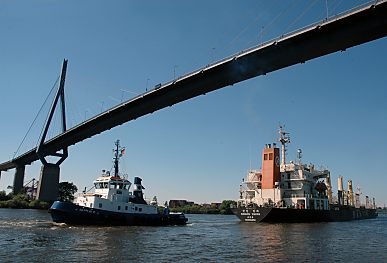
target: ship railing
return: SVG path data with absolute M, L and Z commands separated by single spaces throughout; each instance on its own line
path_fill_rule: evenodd
M 256 186 L 252 186 L 250 187 L 246 187 L 242 190 L 246 191 L 253 192 L 251 191 L 258 192 L 263 189 L 259 186 L 260 187 Z
M 253 189 L 257 189 L 257 190 L 262 188 L 261 186 L 261 182 L 259 182 L 253 183 L 249 182 L 244 184 L 246 189 L 250 189 L 249 190 Z
M 315 199 L 313 198 L 320 199 L 324 199 L 328 198 L 326 196 L 322 196 L 317 194 L 308 194 L 305 193 L 301 194 L 285 194 L 284 193 L 283 198 L 297 198 L 306 197 L 310 199 Z
M 259 180 L 253 180 L 255 181 L 251 180 L 250 181 L 246 181 L 244 182 L 245 184 L 250 183 L 255 183 L 260 184 L 263 182 Z
M 305 177 L 291 177 L 289 178 L 284 178 L 283 181 L 310 181 Z

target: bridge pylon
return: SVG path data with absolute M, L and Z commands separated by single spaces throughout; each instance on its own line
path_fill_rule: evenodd
M 67 64 L 68 60 L 65 59 L 63 62 L 61 74 L 60 84 L 53 102 L 48 116 L 38 145 L 36 149 L 36 153 L 42 163 L 37 193 L 37 199 L 44 201 L 53 201 L 57 199 L 59 186 L 60 165 L 68 156 L 68 151 L 67 147 L 63 147 L 61 152 L 47 152 L 45 149 L 45 141 L 48 130 L 57 105 L 60 99 L 61 113 L 62 132 L 66 131 L 65 99 L 64 92 L 64 87 L 66 75 L 67 68 Z M 55 163 L 49 163 L 46 159 L 47 156 L 53 156 L 61 158 Z
M 21 192 L 23 188 L 25 171 L 25 165 L 17 165 L 16 167 L 13 184 L 13 194 L 17 194 Z

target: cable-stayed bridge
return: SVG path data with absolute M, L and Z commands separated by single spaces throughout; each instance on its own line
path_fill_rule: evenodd
M 332 53 L 345 50 L 355 46 L 387 36 L 387 0 L 382 1 L 375 1 L 309 26 L 279 37 L 255 47 L 243 51 L 166 83 L 157 85 L 154 89 L 140 95 L 118 105 L 70 129 L 66 130 L 64 114 L 62 119 L 63 133 L 47 141 L 43 139 L 39 146 L 0 164 L 0 172 L 16 168 L 13 188 L 16 193 L 21 190 L 23 183 L 25 166 L 40 159 L 43 165 L 39 184 L 40 199 L 45 200 L 55 199 L 59 177 L 59 165 L 67 156 L 67 148 L 72 145 L 119 125 L 164 108 L 200 95 L 252 78 Z M 65 70 L 62 70 L 62 81 L 55 100 L 61 103 L 64 113 L 64 103 L 63 99 Z M 56 164 L 46 163 L 44 156 L 58 156 L 62 159 Z M 67 65 L 66 60 L 63 69 Z

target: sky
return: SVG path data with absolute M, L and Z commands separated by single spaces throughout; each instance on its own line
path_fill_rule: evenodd
M 60 181 L 71 181 L 80 189 L 89 188 L 102 169 L 110 170 L 112 166 L 112 150 L 117 139 L 126 147 L 126 153 L 121 160 L 121 171 L 128 174 L 130 181 L 135 176 L 142 177 L 146 197 L 150 199 L 156 195 L 160 202 L 172 199 L 185 199 L 200 203 L 216 202 L 238 198 L 240 182 L 250 168 L 259 169 L 261 165 L 261 153 L 265 144 L 275 142 L 279 123 L 284 124 L 291 137 L 287 158 L 294 161 L 298 147 L 303 150 L 303 162 L 325 167 L 331 171 L 333 187 L 337 190 L 337 176 L 342 175 L 345 181 L 352 178 L 355 189 L 359 185 L 363 194 L 376 198 L 376 203 L 381 206 L 387 204 L 386 154 L 387 114 L 387 58 L 387 37 L 378 40 L 296 65 L 224 88 L 156 112 L 112 129 L 69 148 L 69 156 L 61 166 Z M 0 162 L 8 161 L 16 154 L 35 147 L 53 96 L 48 94 L 59 76 L 63 59 L 69 59 L 65 89 L 67 122 L 71 127 L 158 84 L 165 82 L 270 39 L 325 18 L 357 5 L 365 1 L 314 0 L 233 1 L 229 0 L 199 1 L 59 1 L 38 0 L 34 1 L 2 0 L 0 4 L 0 124 Z M 41 165 L 38 161 L 26 167 L 25 182 L 38 178 Z M 13 180 L 14 170 L 1 173 L 0 190 L 6 190 Z M 57 113 L 50 130 L 51 137 L 61 132 Z

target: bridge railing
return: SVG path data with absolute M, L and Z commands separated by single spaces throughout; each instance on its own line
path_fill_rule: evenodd
M 319 25 L 330 22 L 354 12 L 375 5 L 379 2 L 383 2 L 387 0 L 372 0 L 374 1 L 369 1 L 347 10 L 331 16 L 308 25 L 289 32 L 276 37 L 262 43 L 233 54 L 222 59 L 209 64 L 196 70 L 189 72 L 178 77 L 172 80 L 166 82 L 162 84 L 158 84 L 152 89 L 146 92 L 140 94 L 136 96 L 125 102 L 121 103 L 114 107 L 103 112 L 104 113 L 126 103 L 140 98 L 147 94 L 151 93 L 159 89 L 173 84 L 181 80 L 197 74 L 217 65 L 224 63 L 237 57 L 247 53 L 271 44 L 275 42 L 311 29 Z M 87 122 L 88 120 L 84 121 Z
M 330 22 L 354 12 L 375 5 L 379 2 L 383 2 L 387 0 L 372 0 L 374 1 L 369 1 L 347 10 L 318 21 L 290 32 L 286 33 L 257 45 L 241 51 L 215 62 L 209 64 L 199 69 L 180 76 L 171 81 L 165 83 L 160 87 L 169 85 L 180 80 L 196 74 L 201 72 L 216 65 L 221 64 L 225 62 L 233 59 L 244 54 L 275 42 L 311 29 L 319 25 Z M 159 88 L 155 88 L 152 90 L 156 90 Z
M 374 1 L 369 1 L 347 10 L 315 22 L 276 37 L 262 43 L 233 54 L 222 59 L 209 64 L 196 70 L 189 72 L 178 77 L 172 80 L 166 82 L 162 84 L 157 84 L 154 88 L 149 90 L 134 97 L 111 108 L 106 110 L 99 114 L 89 119 L 84 121 L 68 130 L 70 130 L 87 122 L 92 120 L 98 116 L 106 113 L 113 110 L 118 107 L 125 104 L 130 102 L 141 98 L 145 95 L 153 92 L 159 89 L 173 84 L 181 80 L 197 74 L 217 65 L 221 64 L 240 56 L 268 45 L 270 45 L 276 42 L 314 28 L 317 26 L 336 20 L 356 11 L 370 7 L 377 4 L 377 3 L 387 1 L 385 0 L 372 0 Z

